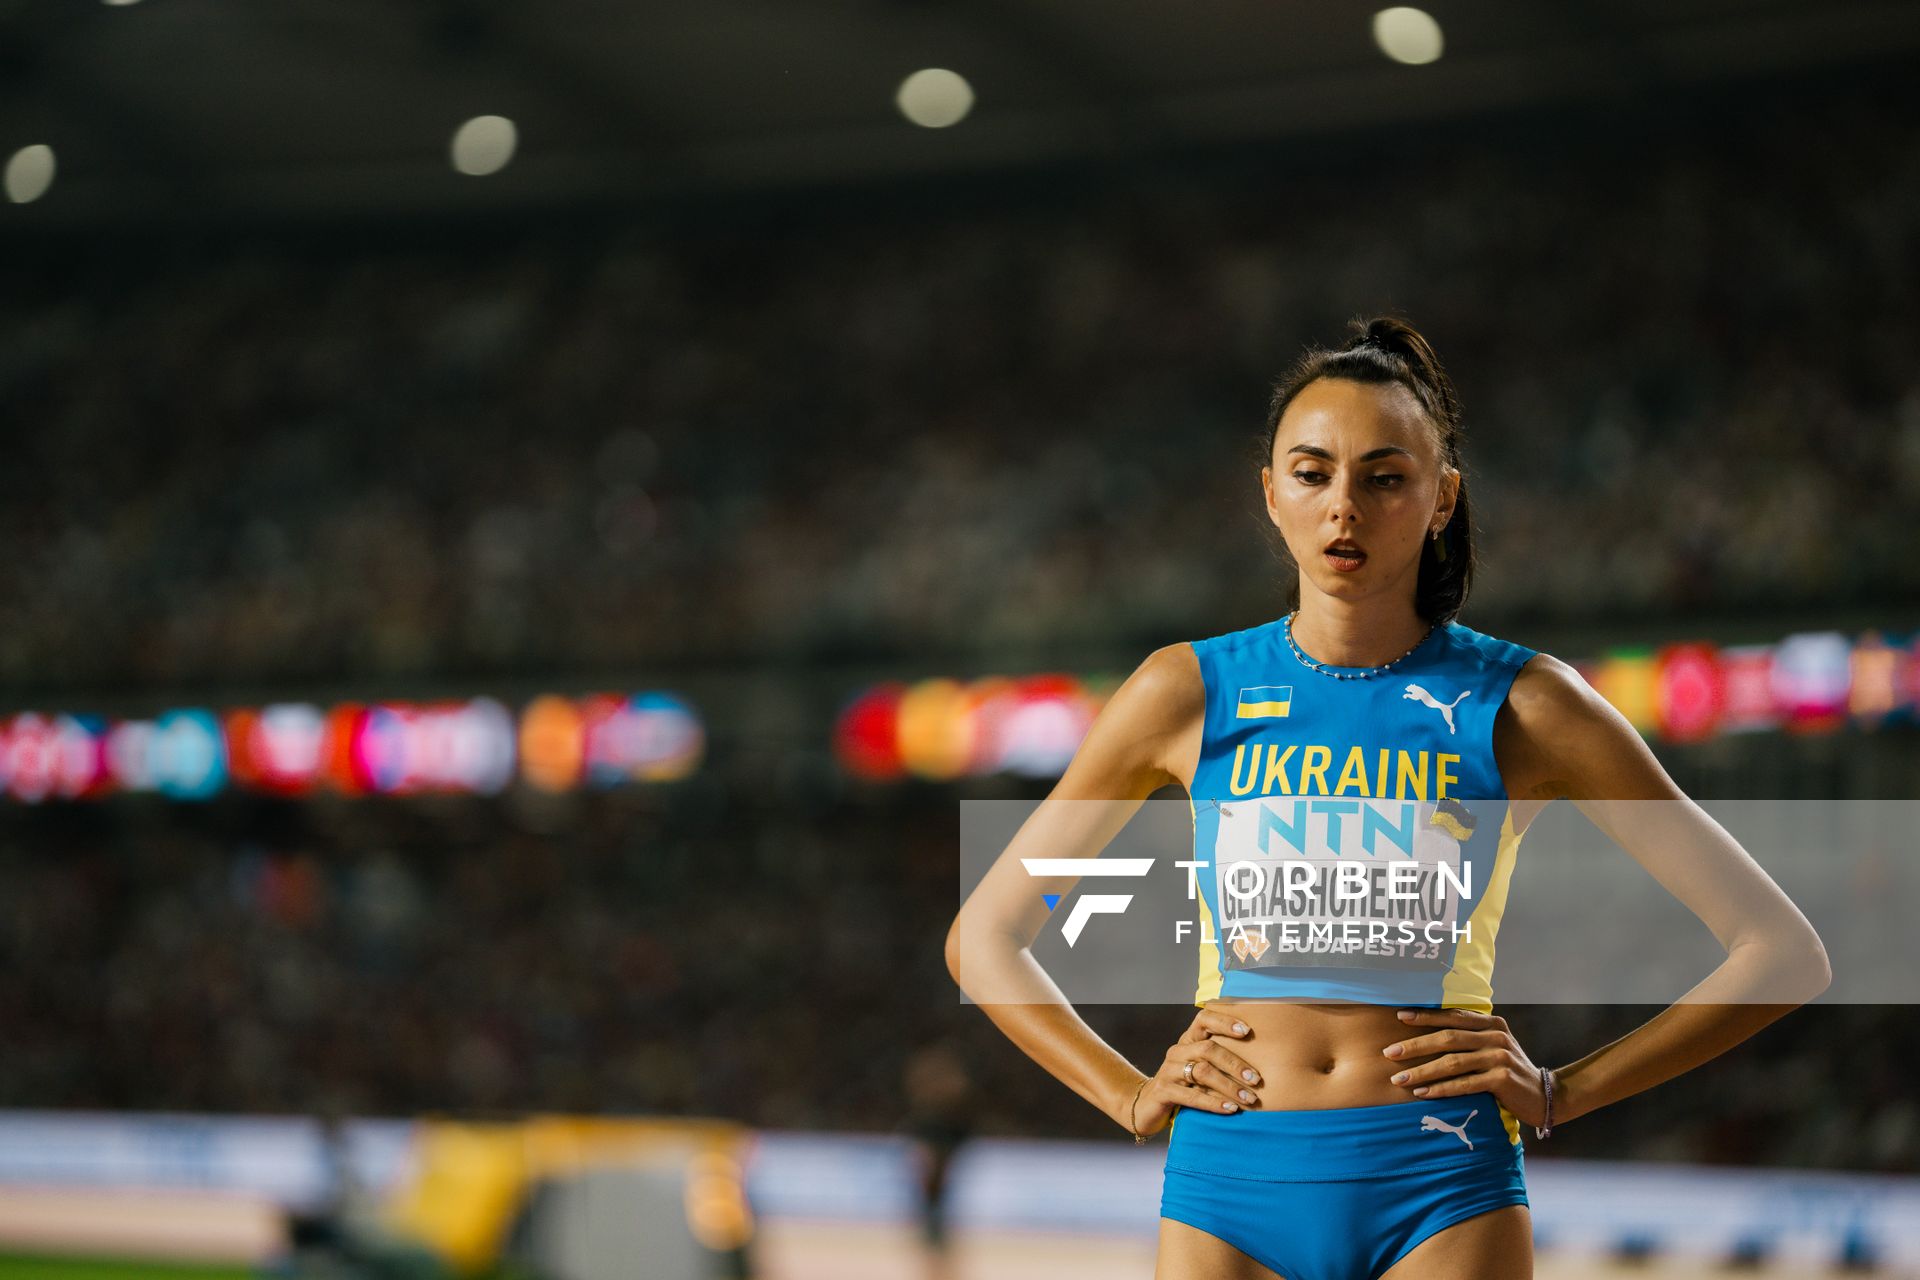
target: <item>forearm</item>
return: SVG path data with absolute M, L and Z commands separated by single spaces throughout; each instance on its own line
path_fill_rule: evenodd
M 1646 1090 L 1717 1057 L 1818 994 L 1826 986 L 1824 954 L 1754 945 L 1734 948 L 1724 961 L 1680 1000 L 1631 1032 L 1555 1072 L 1554 1123 L 1559 1124 Z M 1761 994 L 1795 997 L 1787 1002 L 1759 1003 L 1755 997 Z M 1817 972 L 1809 977 L 1808 969 L 1817 964 Z
M 1015 1045 L 1056 1078 L 1131 1133 L 1132 1123 L 1126 1112 L 1143 1074 L 1095 1033 L 1080 1016 L 1027 948 L 1008 935 L 997 935 L 967 949 L 964 966 L 948 965 L 956 980 Z

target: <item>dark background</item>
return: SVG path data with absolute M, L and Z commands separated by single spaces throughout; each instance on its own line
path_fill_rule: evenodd
M 1911 629 L 1918 619 L 1920 126 L 1903 6 L 1473 4 L 1442 13 L 1450 51 L 1432 68 L 1391 67 L 1368 46 L 1363 12 L 1296 3 L 1166 25 L 1148 6 L 827 5 L 686 15 L 579 5 L 513 15 L 491 6 L 296 6 L 278 19 L 156 0 L 123 11 L 17 6 L 4 21 L 6 148 L 52 140 L 61 174 L 43 200 L 8 208 L 0 313 L 0 696 L 9 708 L 147 714 L 172 704 L 615 687 L 684 689 L 707 717 L 713 750 L 692 781 L 566 798 L 0 804 L 0 1101 L 9 1106 L 502 1113 L 532 1108 L 718 1113 L 777 1128 L 894 1129 L 905 1116 L 901 1068 L 917 1047 L 946 1042 L 973 1070 L 984 1132 L 1111 1136 L 1111 1123 L 1042 1074 L 957 994 L 939 953 L 956 901 L 958 800 L 1045 792 L 1033 783 L 859 784 L 827 749 L 837 707 L 872 678 L 1054 669 L 1124 674 L 1154 646 L 1255 624 L 1280 611 L 1288 572 L 1260 518 L 1255 467 L 1267 386 L 1308 342 L 1337 343 L 1347 316 L 1396 309 L 1429 334 L 1462 391 L 1482 570 L 1461 621 L 1573 660 L 1625 642 L 1772 640 L 1803 627 Z M 1559 1153 L 1891 1169 L 1920 1165 L 1909 1008 L 1805 1008 L 1705 1067 L 1554 1134 Z M 1920 773 L 1911 727 L 1660 751 L 1698 797 L 1910 797 Z M 1620 1008 L 1503 1009 L 1536 1060 L 1570 1062 L 1657 1012 Z M 914 130 L 891 111 L 897 79 L 943 58 L 975 72 L 976 114 L 949 131 Z M 481 109 L 522 119 L 521 154 L 495 179 L 453 175 L 441 153 L 453 124 Z M 1088 1020 L 1141 1065 L 1155 1062 L 1191 1010 L 1087 1008 Z

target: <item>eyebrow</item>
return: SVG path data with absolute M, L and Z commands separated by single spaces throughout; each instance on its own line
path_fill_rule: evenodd
M 1398 446 L 1387 445 L 1376 448 L 1361 455 L 1357 461 L 1366 462 L 1385 456 L 1400 455 L 1410 458 L 1414 456 L 1409 450 Z M 1290 456 L 1293 453 L 1303 453 L 1326 460 L 1333 461 L 1333 455 L 1328 451 L 1315 445 L 1299 444 L 1288 451 Z

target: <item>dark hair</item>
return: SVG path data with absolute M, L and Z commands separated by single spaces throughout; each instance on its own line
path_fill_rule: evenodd
M 1465 468 L 1459 453 L 1463 434 L 1459 401 L 1451 381 L 1427 340 L 1405 320 L 1394 316 L 1350 319 L 1351 336 L 1340 350 L 1311 347 L 1274 386 L 1266 419 L 1265 448 L 1260 465 L 1270 464 L 1278 426 L 1287 405 L 1309 383 L 1327 376 L 1365 383 L 1400 383 L 1412 392 L 1437 430 L 1443 460 L 1463 472 L 1453 511 L 1438 540 L 1445 550 L 1444 560 L 1437 555 L 1435 540 L 1425 539 L 1417 579 L 1415 609 L 1423 619 L 1443 625 L 1457 614 L 1468 594 L 1475 562 Z M 1288 608 L 1299 607 L 1297 576 L 1290 587 Z

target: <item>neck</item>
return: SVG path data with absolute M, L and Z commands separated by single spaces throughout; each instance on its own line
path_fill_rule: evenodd
M 1369 667 L 1392 662 L 1420 643 L 1432 626 L 1414 611 L 1410 602 L 1400 600 L 1353 602 L 1322 597 L 1304 596 L 1290 626 L 1294 641 L 1309 657 L 1328 666 Z

